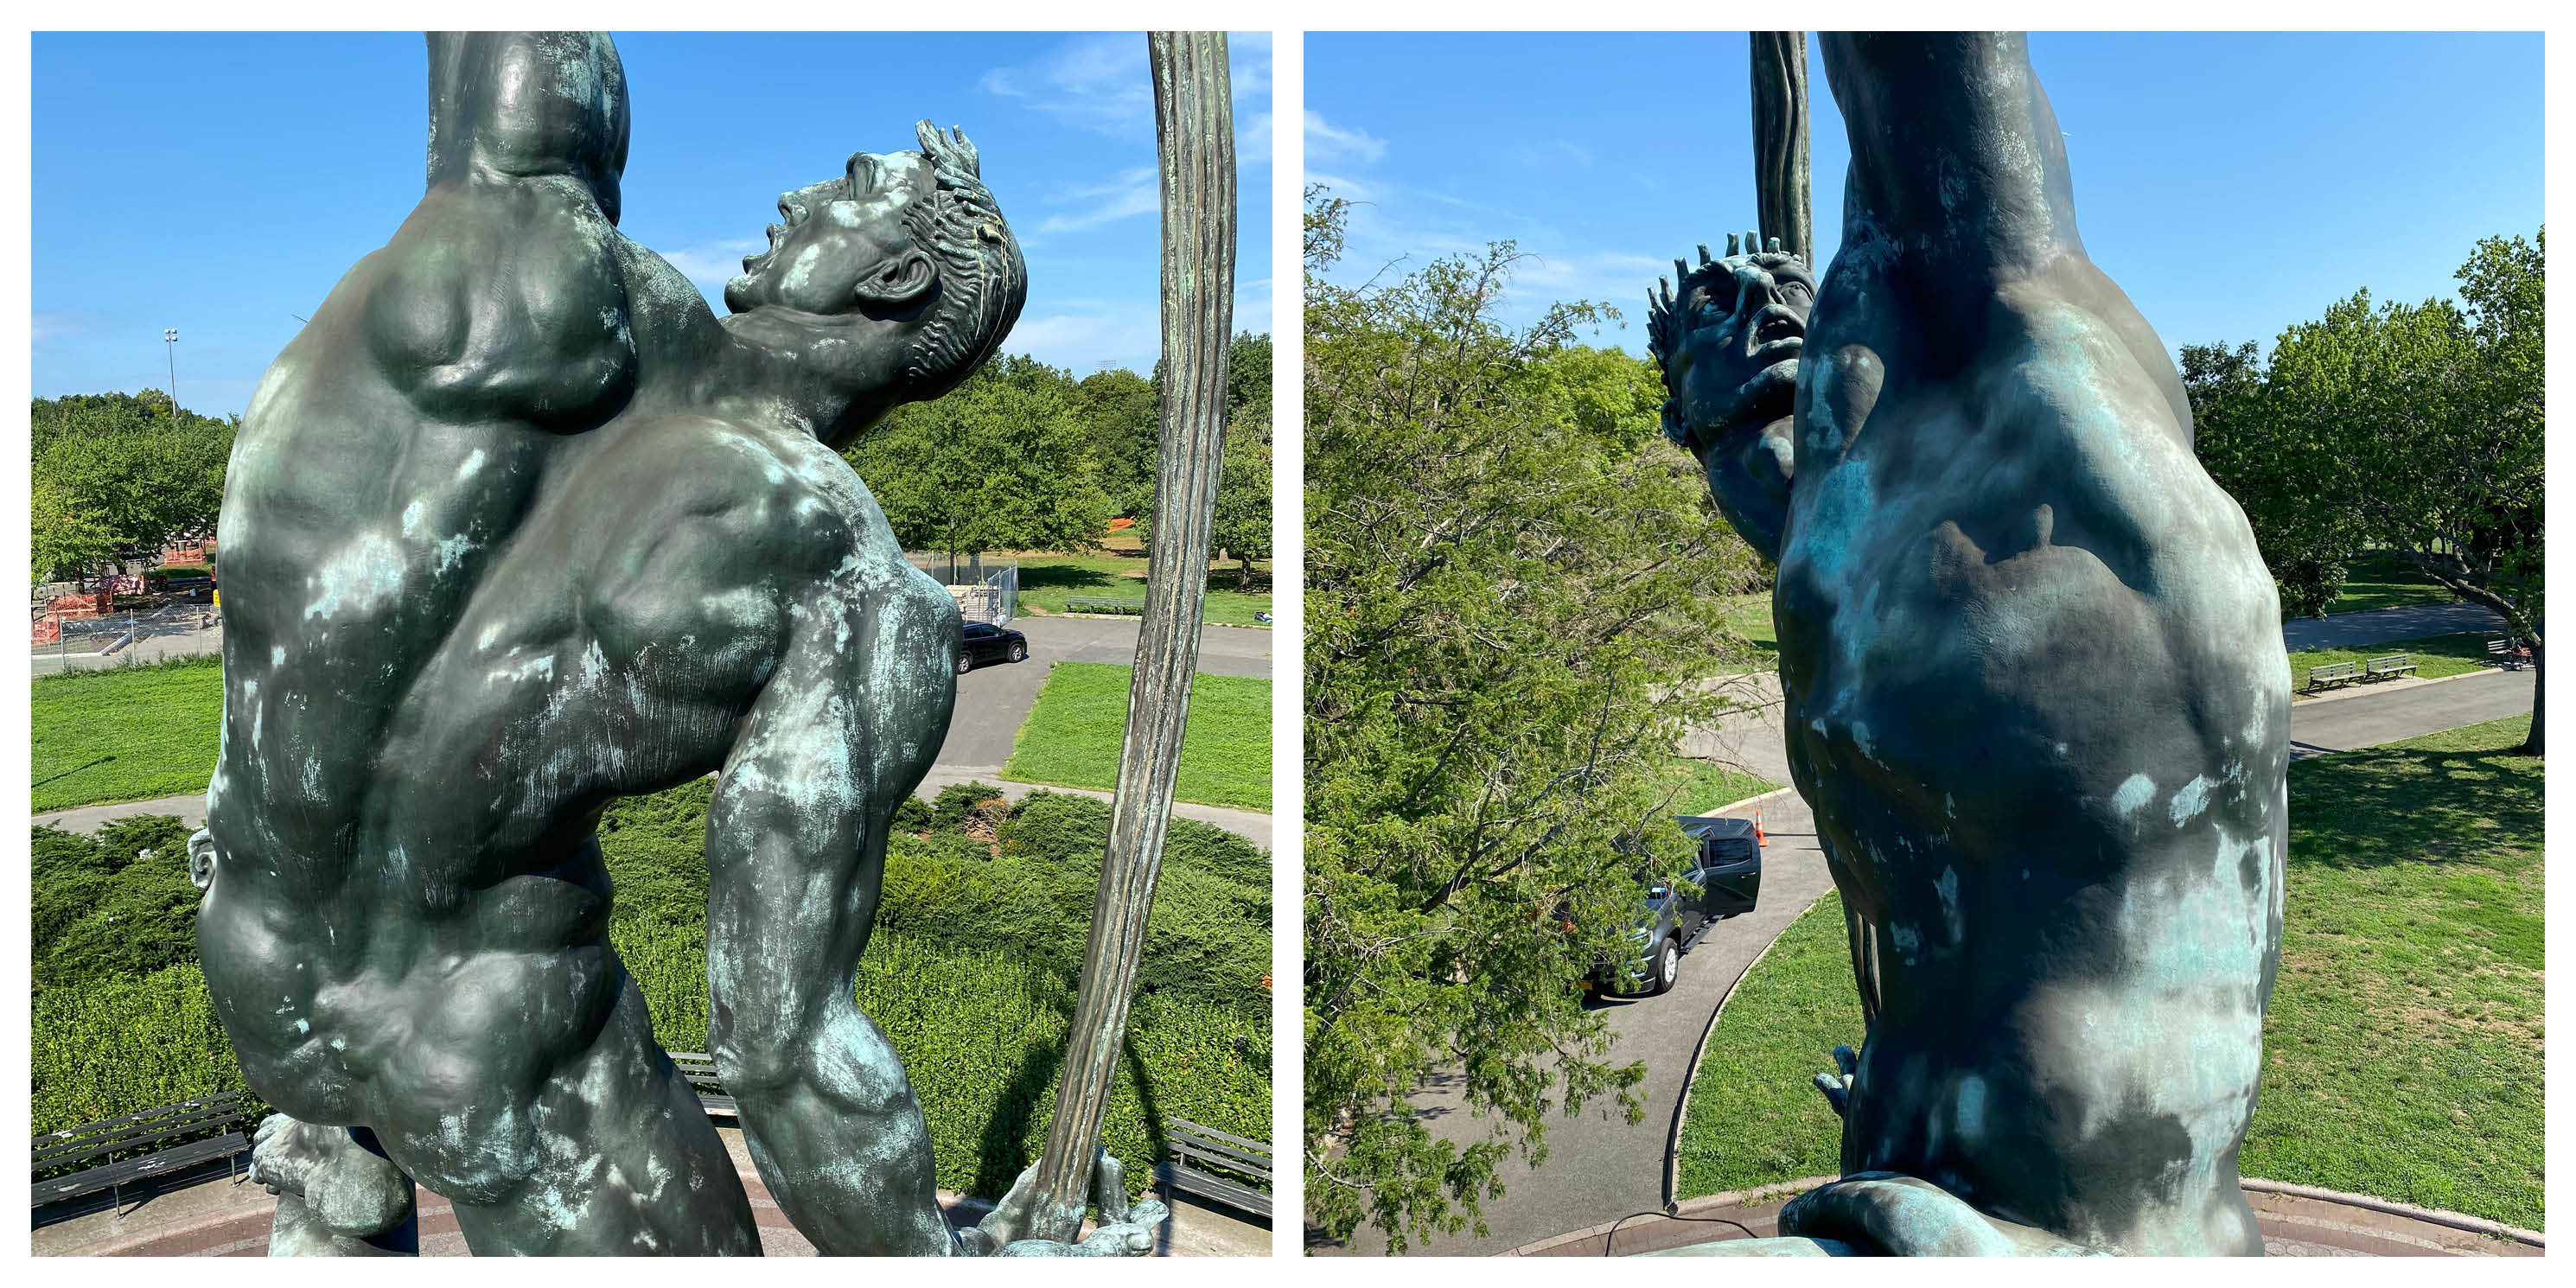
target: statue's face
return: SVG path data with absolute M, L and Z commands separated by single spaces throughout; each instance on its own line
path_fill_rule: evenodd
M 728 281 L 724 301 L 737 314 L 762 306 L 776 306 L 818 315 L 846 315 L 872 303 L 895 307 L 935 286 L 935 266 L 906 231 L 904 216 L 911 203 L 928 198 L 936 186 L 931 162 L 920 152 L 854 155 L 844 176 L 780 195 L 778 206 L 783 222 L 768 226 L 769 249 L 744 259 L 744 273 Z
M 1751 423 L 1757 425 L 1790 414 L 1808 314 L 1814 299 L 1814 282 L 1805 266 L 1792 256 L 1764 253 L 1721 260 L 1731 273 L 1693 276 L 1687 299 L 1676 302 L 1683 321 L 1681 344 L 1668 361 L 1667 379 L 1693 442 L 1706 446 Z

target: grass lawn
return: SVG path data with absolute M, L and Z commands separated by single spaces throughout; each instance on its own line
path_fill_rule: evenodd
M 1020 569 L 1021 609 L 1049 615 L 1063 615 L 1069 595 L 1143 599 L 1148 562 L 1142 550 L 1134 548 L 1130 537 L 1127 549 L 1113 548 L 1103 553 L 1077 554 L 1033 552 L 1017 555 Z M 1271 593 L 1248 594 L 1233 589 L 1237 569 L 1231 561 L 1210 568 L 1204 619 L 1208 624 L 1261 627 L 1254 614 L 1273 611 Z M 1256 569 L 1266 567 L 1256 560 Z
M 2419 604 L 2440 604 L 2454 602 L 2456 597 L 2399 556 L 2387 553 L 2368 553 L 2351 561 L 2338 597 L 2327 608 L 2328 615 Z
M 1767 592 L 1733 597 L 1724 614 L 1726 625 L 1748 648 L 1752 655 L 1743 671 L 1777 671 L 1778 647 L 1772 609 L 1772 594 Z
M 1133 668 L 1095 663 L 1058 663 L 1053 667 L 1032 712 L 1018 733 L 1005 776 L 1015 781 L 1110 790 L 1115 786 Z M 1195 677 L 1175 792 L 1178 800 L 1266 811 L 1271 808 L 1271 681 L 1253 678 L 1202 675 Z
M 35 679 L 30 686 L 32 812 L 204 792 L 217 759 L 223 696 L 221 658 L 211 655 L 151 666 L 106 668 Z
M 2396 653 L 2413 653 L 2420 678 L 2435 678 L 2488 669 L 2486 643 L 2497 636 L 2487 632 L 2470 632 L 2389 642 L 2354 649 L 2331 649 L 2289 653 L 2295 701 L 2314 696 L 2307 691 L 2309 669 L 2333 663 L 2363 663 L 2371 658 Z
M 1704 760 L 1676 757 L 1672 761 L 1673 772 L 1684 781 L 1673 803 L 1675 814 L 1705 814 L 1738 801 L 1778 789 L 1781 785 Z
M 2509 754 L 2528 729 L 2523 716 L 2375 748 L 2295 762 L 2289 770 L 2292 815 L 2282 967 L 2266 1026 L 2264 1081 L 2240 1161 L 2243 1174 L 2357 1192 L 2545 1230 L 2543 762 Z M 1731 999 L 1696 1079 L 1724 1094 L 1694 1094 L 1681 1148 L 1681 1192 L 1694 1196 L 1838 1171 L 1839 1124 L 1807 1079 L 1830 1067 L 1829 1049 L 1862 1033 L 1835 898 L 1829 896 L 1792 926 Z

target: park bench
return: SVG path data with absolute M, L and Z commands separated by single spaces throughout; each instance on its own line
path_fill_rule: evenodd
M 122 1185 L 169 1174 L 194 1165 L 224 1158 L 229 1166 L 252 1146 L 241 1128 L 249 1123 L 244 1093 L 229 1092 L 158 1107 L 118 1118 L 96 1121 L 32 1138 L 33 1206 L 40 1207 L 107 1189 L 122 1217 Z M 47 1174 L 147 1148 L 152 1152 L 85 1167 L 64 1175 Z
M 2518 670 L 2529 661 L 2529 649 L 2514 644 L 2510 639 L 2495 639 L 2488 642 L 2486 648 L 2487 655 L 2508 670 Z
M 1165 1119 L 1166 1161 L 1155 1165 L 1155 1179 L 1167 1189 L 1196 1194 L 1268 1219 L 1272 1216 L 1271 1196 L 1266 1187 L 1272 1182 L 1273 1146 L 1183 1120 Z
M 1141 615 L 1147 602 L 1142 599 L 1128 599 L 1101 597 L 1069 596 L 1066 601 L 1066 611 L 1070 613 L 1091 613 Z
M 738 1118 L 736 1099 L 726 1092 L 711 1056 L 705 1053 L 672 1052 L 668 1054 L 678 1070 L 698 1093 L 704 1110 L 711 1115 Z
M 2398 653 L 2368 659 L 2365 675 L 2369 681 L 2415 674 L 2418 667 L 2410 654 Z
M 2306 691 L 2312 691 L 2352 683 L 2362 678 L 2362 666 L 2358 663 L 2345 662 L 2314 666 L 2309 669 Z

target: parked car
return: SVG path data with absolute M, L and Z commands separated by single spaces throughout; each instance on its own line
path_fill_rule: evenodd
M 1016 663 L 1025 660 L 1028 655 L 1027 639 L 1021 632 L 989 623 L 969 622 L 963 626 L 963 646 L 958 656 L 957 673 L 963 676 L 981 661 L 1005 661 Z
M 1655 995 L 1668 991 L 1677 980 L 1682 954 L 1711 923 L 1754 910 L 1757 905 L 1761 871 L 1761 837 L 1751 820 L 1687 816 L 1677 819 L 1684 831 L 1699 839 L 1699 850 L 1684 878 L 1698 892 L 1685 895 L 1664 881 L 1649 881 L 1636 924 L 1629 933 L 1638 955 L 1626 961 L 1597 964 L 1586 986 L 1604 994 Z

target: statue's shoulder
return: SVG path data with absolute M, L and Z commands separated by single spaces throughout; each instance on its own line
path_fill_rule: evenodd
M 587 189 L 568 177 L 495 180 L 463 179 L 434 186 L 388 245 L 370 258 L 370 272 L 353 282 L 365 292 L 356 309 L 357 325 L 377 370 L 425 414 L 463 424 L 518 420 L 562 434 L 586 431 L 604 423 L 626 403 L 638 378 L 623 239 Z

